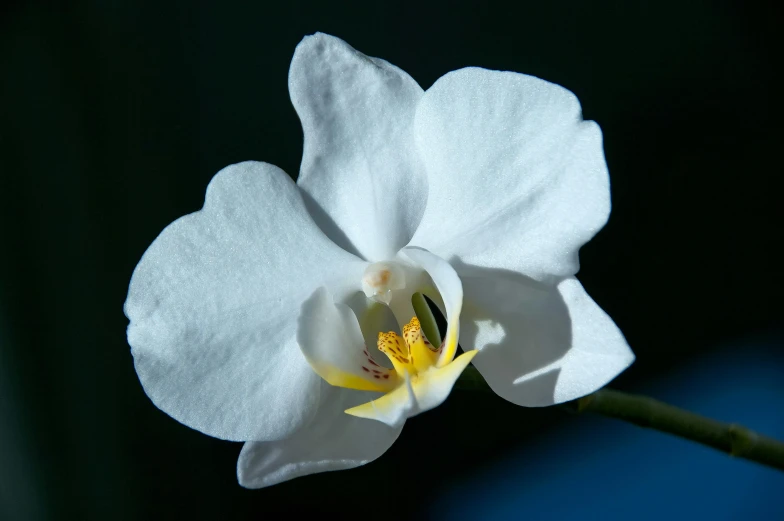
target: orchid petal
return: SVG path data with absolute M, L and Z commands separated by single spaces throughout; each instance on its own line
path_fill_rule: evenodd
M 387 62 L 363 55 L 338 38 L 318 33 L 304 39 L 298 46 L 292 61 L 289 76 L 290 96 L 303 125 L 304 141 L 303 157 L 298 183 L 311 199 L 306 199 L 309 209 L 327 234 L 339 245 L 372 261 L 389 259 L 410 240 L 422 215 L 426 196 L 426 179 L 416 153 L 412 130 L 416 107 L 423 91 L 408 74 Z
M 596 123 L 582 120 L 579 102 L 571 92 L 559 86 L 522 74 L 468 68 L 445 74 L 425 93 L 417 109 L 415 128 L 418 147 L 427 169 L 429 192 L 425 213 L 411 244 L 425 247 L 446 260 L 455 256 L 472 265 L 518 271 L 538 280 L 549 281 L 575 274 L 578 269 L 578 249 L 606 223 L 610 208 L 609 181 L 603 153 L 601 131 Z
M 616 325 L 587 294 L 579 282 L 573 278 L 566 279 L 555 286 L 541 283 L 513 272 L 480 269 L 463 265 L 457 268 L 463 282 L 465 301 L 461 323 L 461 344 L 466 349 L 476 348 L 481 352 L 474 360 L 474 364 L 494 391 L 507 400 L 522 406 L 546 406 L 572 400 L 591 393 L 607 384 L 634 361 L 634 356 Z
M 341 303 L 334 303 L 328 291 L 323 287 L 318 289 L 303 303 L 299 319 L 297 337 L 299 345 L 304 355 L 314 370 L 331 385 L 359 390 L 384 392 L 392 390 L 399 383 L 396 373 L 378 364 L 367 349 L 357 318 L 350 307 Z
M 366 392 L 354 391 L 333 387 L 322 381 L 319 391 L 321 396 L 318 411 L 309 424 L 285 440 L 266 442 L 246 442 L 238 458 L 237 471 L 239 483 L 246 488 L 262 488 L 309 474 L 354 468 L 374 460 L 383 454 L 399 436 L 403 425 L 393 428 L 380 422 L 374 422 L 344 414 L 343 409 L 367 400 L 373 394 Z
M 130 320 L 127 333 L 139 378 L 147 394 L 158 407 L 182 423 L 210 435 L 231 440 L 272 440 L 287 436 L 312 417 L 317 399 L 312 395 L 320 380 L 301 354 L 295 342 L 296 320 L 301 303 L 322 284 L 341 297 L 356 289 L 366 263 L 330 243 L 308 215 L 297 187 L 283 171 L 269 164 L 248 162 L 226 167 L 214 177 L 208 188 L 203 209 L 181 218 L 167 227 L 151 245 L 134 271 L 124 311 Z

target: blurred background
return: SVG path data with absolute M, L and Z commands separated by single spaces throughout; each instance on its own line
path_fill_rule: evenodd
M 122 310 L 131 273 L 146 248 L 168 223 L 201 207 L 209 179 L 224 166 L 249 159 L 268 161 L 297 176 L 303 136 L 287 93 L 287 71 L 294 48 L 303 36 L 319 30 L 339 36 L 361 51 L 399 66 L 426 88 L 445 72 L 466 66 L 523 72 L 563 85 L 580 97 L 585 116 L 602 126 L 613 191 L 613 212 L 608 225 L 582 251 L 580 281 L 625 333 L 638 361 L 612 384 L 622 390 L 645 393 L 724 421 L 735 421 L 784 440 L 784 371 L 780 257 L 782 193 L 772 185 L 782 172 L 781 5 L 710 1 L 604 2 L 366 2 L 354 5 L 331 2 L 100 1 L 9 3 L 0 6 L 0 253 L 0 520 L 77 519 L 272 519 L 318 513 L 349 519 L 784 519 L 784 475 L 685 441 L 604 418 L 568 415 L 557 409 L 522 409 L 490 393 L 456 391 L 443 406 L 409 421 L 400 439 L 382 458 L 360 469 L 305 477 L 264 490 L 248 491 L 236 484 L 235 465 L 241 445 L 209 438 L 172 420 L 147 399 L 133 369 Z M 409 492 L 404 503 L 386 493 L 381 483 L 406 482 Z

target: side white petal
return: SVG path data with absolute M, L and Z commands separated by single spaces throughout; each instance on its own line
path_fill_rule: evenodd
M 572 325 L 572 347 L 560 363 L 560 372 L 554 395 L 557 404 L 587 395 L 603 387 L 633 363 L 635 357 L 621 332 L 609 316 L 595 303 L 575 278 L 563 280 L 557 287 L 569 308 Z
M 391 446 L 402 430 L 402 424 L 394 429 L 380 422 L 369 421 L 348 415 L 343 412 L 345 408 L 370 399 L 372 393 L 346 390 L 333 387 L 322 381 L 320 388 L 321 397 L 318 411 L 309 424 L 285 440 L 266 442 L 247 442 L 243 447 L 238 461 L 237 470 L 239 483 L 246 488 L 262 488 L 309 474 L 358 467 L 378 458 Z
M 305 38 L 298 46 L 291 63 L 289 82 L 291 99 L 302 123 L 304 136 L 303 160 L 297 184 L 308 194 L 308 207 L 324 231 L 339 245 L 373 262 L 389 259 L 410 240 L 422 215 L 426 196 L 426 181 L 422 166 L 415 151 L 413 124 L 416 105 L 424 92 L 409 75 L 385 61 L 365 56 L 338 38 L 319 33 Z
M 468 68 L 452 72 L 439 79 L 424 95 L 417 109 L 415 128 L 419 150 L 427 169 L 429 192 L 426 211 L 411 244 L 421 246 L 450 261 L 454 255 L 471 265 L 519 271 L 540 281 L 574 275 L 578 269 L 578 249 L 606 223 L 610 208 L 609 180 L 603 153 L 601 132 L 595 123 L 582 121 L 580 104 L 571 92 L 559 86 L 522 74 Z
M 442 258 L 422 248 L 416 247 L 406 247 L 401 252 L 427 272 L 435 285 L 444 304 L 448 323 L 442 351 L 437 366 L 442 367 L 452 361 L 455 355 L 459 338 L 459 331 L 460 315 L 463 303 L 463 288 L 459 277 L 451 265 Z M 415 290 L 428 294 L 428 288 L 419 288 Z
M 619 330 L 612 321 L 587 294 L 576 279 L 570 277 L 556 286 L 546 285 L 515 273 L 464 267 L 458 267 L 466 296 L 461 324 L 461 344 L 466 349 L 475 348 L 481 350 L 473 362 L 493 390 L 502 397 L 516 404 L 526 406 L 546 406 L 572 400 L 593 392 L 607 384 L 634 361 L 634 355 Z
M 315 371 L 331 385 L 359 390 L 385 392 L 393 389 L 398 383 L 397 373 L 380 365 L 372 356 L 366 347 L 359 323 L 351 308 L 343 303 L 335 303 L 326 288 L 318 288 L 303 304 L 298 321 L 297 339 L 302 352 Z
M 249 162 L 226 167 L 214 177 L 208 188 L 203 209 L 179 219 L 167 227 L 151 245 L 134 271 L 124 309 L 130 321 L 127 332 L 138 375 L 147 394 L 158 407 L 184 424 L 215 437 L 233 440 L 284 438 L 312 416 L 316 400 L 312 391 L 320 382 L 296 346 L 295 334 L 300 305 L 316 287 L 324 285 L 339 296 L 356 290 L 365 264 L 327 240 L 306 212 L 298 188 L 283 171 L 269 164 Z

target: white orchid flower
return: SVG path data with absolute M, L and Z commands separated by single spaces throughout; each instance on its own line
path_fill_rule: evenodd
M 130 320 L 127 334 L 140 380 L 153 403 L 183 424 L 223 440 L 246 441 L 237 463 L 240 484 L 255 489 L 311 473 L 356 467 L 380 457 L 398 436 L 406 418 L 441 404 L 468 363 L 473 362 L 496 394 L 521 406 L 545 406 L 577 398 L 603 387 L 635 359 L 618 328 L 573 278 L 578 269 L 578 249 L 606 223 L 610 208 L 609 184 L 599 126 L 582 120 L 579 101 L 566 89 L 528 75 L 468 68 L 446 74 L 425 92 L 407 73 L 382 60 L 365 56 L 337 38 L 318 33 L 301 41 L 290 67 L 289 89 L 304 130 L 304 156 L 296 185 L 279 167 L 251 161 L 224 168 L 209 184 L 203 209 L 174 221 L 149 247 L 133 274 L 124 311 Z M 445 311 L 448 325 L 443 343 L 433 331 L 423 335 L 412 302 L 426 294 Z M 385 309 L 394 317 L 394 332 L 381 329 Z M 458 338 L 464 353 L 456 357 Z

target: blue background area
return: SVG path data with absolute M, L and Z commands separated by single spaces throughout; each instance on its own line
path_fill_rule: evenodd
M 743 460 L 731 458 L 713 449 L 655 431 L 594 415 L 585 415 L 551 430 L 545 439 L 515 450 L 503 461 L 484 469 L 441 497 L 431 511 L 432 519 L 455 520 L 491 519 L 496 520 L 528 519 L 545 520 L 591 519 L 614 520 L 706 519 L 714 521 L 746 519 L 784 519 L 784 473 Z M 640 391 L 667 402 L 718 420 L 740 423 L 768 436 L 784 439 L 784 364 L 782 360 L 783 335 L 779 333 L 735 343 L 715 352 L 698 357 Z

